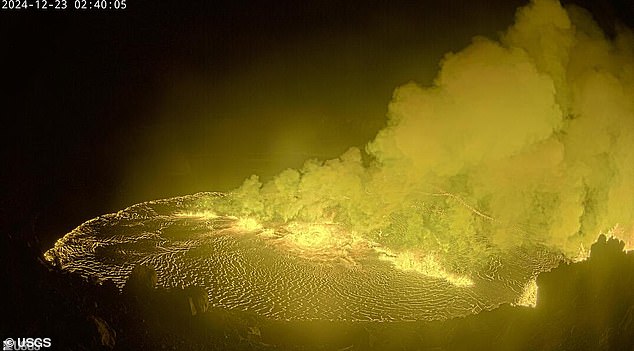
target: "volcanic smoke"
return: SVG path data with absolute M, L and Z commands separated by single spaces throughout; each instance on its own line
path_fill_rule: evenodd
M 432 86 L 421 86 L 412 82 L 396 89 L 388 109 L 386 127 L 362 150 L 351 148 L 338 158 L 326 161 L 308 160 L 300 170 L 288 169 L 264 184 L 254 175 L 233 192 L 234 200 L 225 210 L 262 221 L 335 222 L 353 232 L 396 249 L 403 249 L 425 255 L 461 257 L 459 266 L 473 263 L 491 251 L 537 243 L 561 252 L 571 259 L 581 256 L 600 233 L 608 233 L 626 242 L 630 248 L 634 242 L 634 141 L 634 37 L 629 29 L 619 27 L 615 38 L 607 38 L 585 10 L 572 6 L 566 9 L 554 0 L 536 0 L 517 11 L 516 22 L 497 40 L 477 36 L 463 51 L 446 54 Z

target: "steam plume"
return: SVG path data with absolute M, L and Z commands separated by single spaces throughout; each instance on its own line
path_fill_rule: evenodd
M 460 257 L 461 264 L 469 264 L 490 252 L 528 243 L 546 245 L 572 257 L 595 240 L 599 233 L 612 232 L 630 245 L 634 244 L 634 38 L 630 30 L 621 28 L 614 40 L 606 38 L 587 12 L 575 7 L 565 9 L 554 0 L 535 0 L 527 6 L 518 10 L 515 23 L 497 41 L 477 36 L 465 50 L 445 55 L 433 86 L 421 86 L 412 82 L 396 89 L 387 114 L 387 126 L 362 150 L 353 147 L 336 159 L 326 161 L 308 160 L 300 170 L 288 169 L 263 185 L 255 175 L 233 192 L 233 200 L 227 210 L 267 221 L 337 222 L 354 232 L 393 248 L 415 249 L 443 256 Z

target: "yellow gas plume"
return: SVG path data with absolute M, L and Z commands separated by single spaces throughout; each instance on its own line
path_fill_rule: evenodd
M 432 271 L 468 285 L 469 281 L 446 272 L 444 266 L 455 272 L 466 272 L 490 252 L 528 244 L 544 245 L 574 258 L 602 233 L 611 232 L 629 245 L 634 242 L 634 34 L 622 27 L 614 39 L 607 38 L 585 10 L 573 7 L 565 9 L 555 0 L 535 0 L 518 10 L 515 23 L 497 40 L 477 37 L 462 51 L 445 55 L 433 85 L 423 86 L 413 82 L 396 89 L 388 109 L 386 127 L 362 150 L 352 148 L 336 159 L 324 161 L 308 160 L 300 170 L 288 169 L 263 185 L 255 175 L 233 192 L 231 200 L 224 205 L 226 212 L 267 222 L 335 223 L 370 240 L 395 250 L 405 250 L 421 260 L 415 262 L 402 255 L 401 263 L 420 270 Z M 301 241 L 312 243 L 331 242 L 322 236 L 328 231 L 315 230 L 317 238 Z M 529 288 L 526 301 L 534 294 Z

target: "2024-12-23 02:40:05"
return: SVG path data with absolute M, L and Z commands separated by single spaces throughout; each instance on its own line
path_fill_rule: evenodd
M 127 8 L 126 0 L 44 0 L 2 0 L 2 4 L 1 9 L 6 10 L 36 9 L 41 10 L 53 9 L 54 10 L 66 10 L 69 6 L 69 2 L 73 3 L 74 8 L 79 10 L 96 9 L 106 9 L 123 10 Z

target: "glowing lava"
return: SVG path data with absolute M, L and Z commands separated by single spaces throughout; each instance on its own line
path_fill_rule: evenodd
M 532 276 L 555 266 L 562 257 L 538 247 L 501 252 L 476 271 L 465 273 L 453 273 L 432 255 L 388 249 L 334 223 L 264 223 L 245 217 L 240 217 L 209 209 L 208 204 L 232 201 L 231 195 L 204 193 L 195 195 L 138 204 L 114 214 L 105 215 L 86 222 L 62 238 L 45 255 L 46 259 L 66 270 L 97 280 L 110 279 L 121 288 L 135 265 L 144 264 L 156 267 L 159 287 L 203 286 L 207 289 L 213 306 L 254 312 L 270 318 L 289 320 L 425 320 L 444 319 L 474 313 L 518 300 Z

